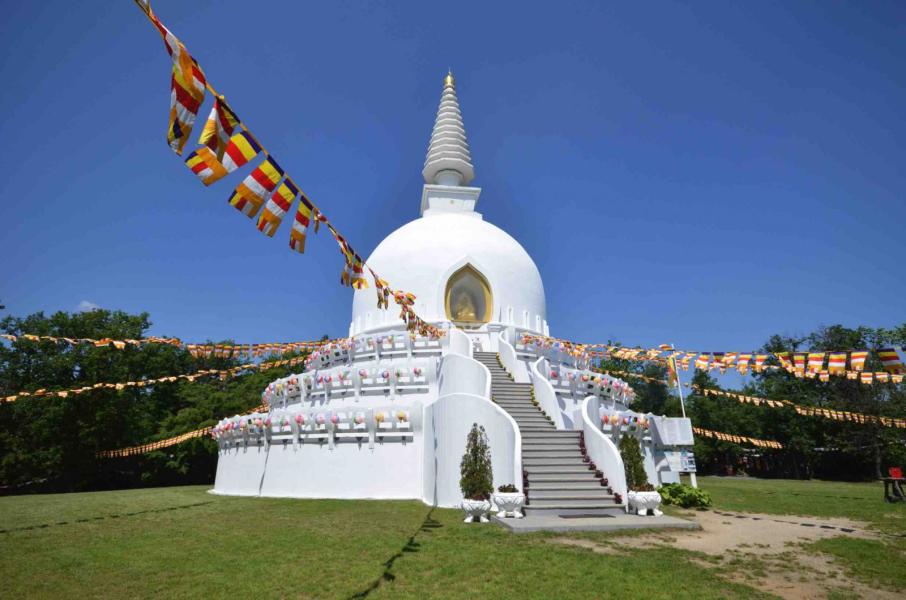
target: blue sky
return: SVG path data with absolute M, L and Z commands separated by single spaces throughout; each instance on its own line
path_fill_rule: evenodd
M 773 333 L 799 334 L 824 324 L 891 326 L 904 321 L 906 224 L 906 6 L 901 3 L 641 3 L 604 6 L 600 3 L 448 2 L 321 3 L 157 0 L 154 10 L 190 49 L 241 117 L 348 238 L 366 256 L 386 234 L 417 216 L 422 182 L 420 171 L 447 66 L 453 67 L 482 197 L 478 209 L 521 242 L 538 263 L 546 290 L 552 334 L 588 342 L 608 340 L 720 350 L 754 349 Z M 169 60 L 158 36 L 133 3 L 5 2 L 0 118 L 5 275 L 0 281 L 0 299 L 11 314 L 75 309 L 82 303 L 152 314 L 153 334 L 257 342 L 346 334 L 352 293 L 337 284 L 342 262 L 327 232 L 311 239 L 302 258 L 287 249 L 287 223 L 269 240 L 226 202 L 236 178 L 205 189 L 165 145 Z

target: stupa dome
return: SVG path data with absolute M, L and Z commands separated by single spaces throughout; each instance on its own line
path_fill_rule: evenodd
M 478 327 L 483 323 L 499 323 L 527 328 L 542 333 L 547 329 L 544 289 L 539 271 L 527 252 L 513 237 L 472 211 L 442 211 L 426 210 L 424 216 L 408 223 L 386 237 L 367 260 L 369 265 L 396 288 L 414 293 L 417 297 L 415 311 L 429 322 L 455 321 Z M 392 302 L 389 310 L 378 310 L 374 288 L 357 290 L 354 295 L 351 334 L 377 330 L 393 325 L 399 325 L 398 310 Z M 457 286 L 466 290 L 457 295 Z

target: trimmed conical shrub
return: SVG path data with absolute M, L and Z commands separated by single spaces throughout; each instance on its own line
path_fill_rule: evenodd
M 461 476 L 460 485 L 464 498 L 476 500 L 488 500 L 493 490 L 493 476 L 490 451 L 486 431 L 475 422 L 473 426 L 468 435 L 466 450 L 461 462 Z
M 624 465 L 627 486 L 629 490 L 640 491 L 651 489 L 644 467 L 643 459 L 640 444 L 634 435 L 623 434 L 619 443 L 619 449 Z

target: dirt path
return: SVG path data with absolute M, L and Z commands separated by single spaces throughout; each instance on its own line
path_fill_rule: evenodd
M 729 580 L 745 584 L 787 599 L 825 599 L 833 591 L 880 599 L 903 597 L 899 594 L 873 588 L 842 576 L 839 569 L 828 556 L 805 550 L 804 545 L 818 540 L 842 535 L 866 538 L 878 537 L 864 523 L 848 520 L 719 511 L 686 512 L 681 516 L 694 520 L 703 528 L 699 531 L 672 531 L 630 536 L 615 536 L 605 544 L 597 541 L 564 537 L 553 538 L 552 542 L 582 547 L 602 554 L 617 554 L 640 548 L 651 548 L 665 545 L 702 554 L 691 560 L 708 568 L 713 568 Z M 746 568 L 738 568 L 744 562 Z

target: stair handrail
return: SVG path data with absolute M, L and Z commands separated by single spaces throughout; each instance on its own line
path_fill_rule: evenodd
M 549 364 L 546 358 L 541 357 L 532 364 L 531 373 L 535 399 L 541 408 L 554 422 L 555 427 L 560 430 L 566 430 L 562 414 L 556 394 L 552 385 L 545 374 Z
M 582 403 L 582 427 L 587 454 L 608 480 L 608 484 L 615 494 L 619 494 L 625 507 L 627 503 L 627 487 L 624 466 L 620 453 L 613 441 L 600 430 L 600 399 L 594 395 L 589 395 Z
M 501 364 L 511 375 L 516 383 L 528 383 L 531 379 L 524 364 L 518 358 L 514 347 L 509 340 L 510 334 L 514 333 L 514 328 L 509 327 L 500 331 L 498 335 L 498 352 Z

